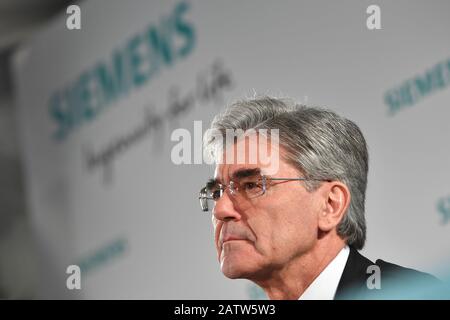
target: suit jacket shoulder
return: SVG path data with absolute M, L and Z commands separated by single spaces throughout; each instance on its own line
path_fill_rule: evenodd
M 436 278 L 426 273 L 420 272 L 416 270 L 407 268 L 379 259 L 374 263 L 362 255 L 355 249 L 350 246 L 350 253 L 336 292 L 335 299 L 391 299 L 414 298 L 413 294 L 416 292 L 421 292 L 422 289 L 434 286 L 441 284 Z M 368 285 L 372 278 L 374 268 L 368 268 L 371 266 L 377 266 L 379 273 L 379 288 Z

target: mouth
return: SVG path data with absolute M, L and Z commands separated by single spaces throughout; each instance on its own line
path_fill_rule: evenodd
M 222 245 L 224 245 L 226 243 L 240 241 L 244 241 L 249 242 L 249 240 L 245 239 L 228 239 L 230 240 L 223 241 Z
M 248 244 L 255 245 L 256 238 L 251 234 L 251 232 L 246 230 L 245 226 L 239 226 L 232 224 L 225 224 L 217 226 L 216 227 L 215 231 L 216 235 L 216 247 L 219 259 L 220 260 L 221 253 L 226 247 L 226 250 L 233 248 L 233 243 L 237 246 Z M 230 245 L 224 245 L 228 243 Z
M 250 242 L 250 240 L 246 238 L 239 237 L 233 236 L 228 236 L 224 238 L 221 243 L 222 245 L 228 242 L 239 241 L 243 241 Z

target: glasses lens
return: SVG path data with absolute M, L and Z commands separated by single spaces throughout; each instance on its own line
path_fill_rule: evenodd
M 261 196 L 264 193 L 265 189 L 265 183 L 262 177 L 258 176 L 259 177 L 248 177 L 240 179 L 237 190 L 239 194 L 249 199 Z
M 207 201 L 207 194 L 206 187 L 205 187 L 201 189 L 199 193 L 199 199 L 201 210 L 205 212 L 209 210 L 208 204 Z
M 215 204 L 215 200 L 213 199 L 217 199 L 220 198 L 220 190 L 210 190 L 209 191 L 207 187 L 205 187 L 201 189 L 199 196 L 200 206 L 202 211 L 205 212 L 212 211 L 212 208 L 213 210 Z
M 214 207 L 215 203 L 213 200 L 205 198 L 200 198 L 200 202 L 201 210 L 204 212 L 211 212 Z
M 241 197 L 248 199 L 255 198 L 260 196 L 264 194 L 266 190 L 266 181 L 264 176 L 258 175 L 259 176 L 254 176 L 242 178 L 235 182 L 231 181 L 229 185 L 230 193 L 231 195 Z M 221 197 L 226 187 L 219 184 L 212 186 L 212 185 L 202 188 L 200 192 L 199 198 L 200 204 L 202 211 L 206 212 L 210 212 L 214 209 L 215 204 Z

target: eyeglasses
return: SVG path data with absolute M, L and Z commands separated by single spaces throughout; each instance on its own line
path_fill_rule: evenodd
M 231 196 L 242 199 L 252 199 L 264 195 L 269 187 L 269 186 L 273 185 L 272 181 L 308 181 L 312 180 L 319 181 L 326 181 L 328 180 L 301 178 L 289 178 L 271 177 L 263 175 L 255 176 L 242 178 L 236 181 L 232 181 L 227 185 L 225 185 L 218 183 L 214 180 L 210 180 L 205 187 L 200 190 L 199 197 L 200 205 L 203 212 L 207 212 L 214 208 L 215 204 L 222 196 L 226 189 L 228 189 Z

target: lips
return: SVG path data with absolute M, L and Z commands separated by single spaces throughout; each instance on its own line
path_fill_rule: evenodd
M 224 237 L 222 241 L 221 239 L 221 244 L 225 243 L 229 241 L 241 240 L 245 240 L 249 241 L 247 240 L 249 239 L 245 238 L 232 235 L 227 235 L 229 236 Z
M 219 245 L 221 246 L 225 243 L 231 241 L 241 240 L 248 241 L 252 241 L 252 238 L 246 230 L 241 227 L 231 224 L 224 224 L 221 229 L 218 241 L 219 239 Z

